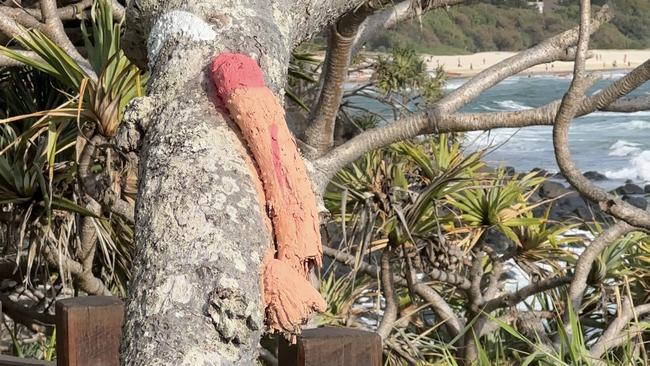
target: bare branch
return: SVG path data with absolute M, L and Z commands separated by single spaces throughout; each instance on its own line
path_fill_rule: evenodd
M 20 24 L 29 28 L 37 28 L 40 22 L 45 22 L 40 8 L 25 8 L 4 6 L 0 6 L 0 12 L 4 13 L 14 19 Z M 78 19 L 90 19 L 90 9 L 93 4 L 93 0 L 84 0 L 55 9 L 59 19 L 63 21 Z M 113 15 L 116 20 L 123 20 L 125 13 L 124 7 L 115 0 L 111 0 L 111 6 L 113 10 Z
M 360 25 L 373 10 L 367 3 L 357 9 L 345 15 L 334 25 L 330 27 L 327 52 L 324 64 L 323 77 L 324 81 L 316 103 L 310 114 L 309 120 L 310 124 L 305 133 L 304 141 L 316 150 L 317 157 L 330 149 L 333 144 L 336 118 L 343 94 L 344 83 L 347 78 L 351 55 L 351 46 Z
M 584 177 L 572 159 L 568 139 L 569 127 L 579 108 L 584 92 L 588 86 L 585 69 L 585 63 L 590 34 L 590 4 L 588 0 L 581 0 L 581 17 L 579 40 L 574 69 L 574 77 L 570 87 L 563 99 L 556 116 L 553 131 L 553 140 L 556 160 L 561 172 L 568 182 L 583 196 L 599 204 L 602 211 L 610 214 L 635 226 L 650 229 L 650 213 L 646 211 L 633 206 L 619 198 L 598 187 Z
M 502 323 L 511 324 L 515 322 L 518 318 L 523 317 L 534 317 L 538 319 L 550 319 L 554 318 L 557 314 L 552 311 L 523 311 L 514 309 L 507 314 L 496 318 Z M 480 337 L 481 337 L 495 332 L 501 328 L 501 326 L 498 322 L 494 321 L 488 321 L 481 329 Z
M 573 277 L 569 290 L 569 306 L 572 306 L 574 313 L 578 314 L 582 301 L 585 290 L 587 286 L 587 280 L 593 263 L 601 252 L 608 246 L 614 242 L 620 237 L 634 230 L 634 228 L 621 220 L 604 231 L 581 253 L 576 264 Z
M 0 66 L 24 66 L 24 64 L 12 58 L 2 55 L 0 55 Z M 35 60 L 41 60 L 41 58 L 35 53 L 31 51 L 13 50 L 15 52 L 19 53 L 25 57 L 28 57 Z
M 571 276 L 557 276 L 534 283 L 524 287 L 515 292 L 502 295 L 485 303 L 483 310 L 486 314 L 490 312 L 500 308 L 512 307 L 531 296 L 546 291 L 568 284 L 571 280 Z
M 66 34 L 64 27 L 57 10 L 56 0 L 40 0 L 42 19 L 45 24 L 44 31 L 50 38 L 73 58 L 80 62 L 84 61 L 87 62 L 79 53 Z
M 359 31 L 354 40 L 352 47 L 352 55 L 356 54 L 365 43 L 373 36 L 385 29 L 391 29 L 401 22 L 409 20 L 415 17 L 418 13 L 412 8 L 412 4 L 410 0 L 404 0 L 380 12 L 375 13 L 367 18 L 360 27 Z M 465 0 L 425 0 L 421 2 L 422 13 L 431 10 L 447 6 L 450 6 L 462 3 Z
M 457 287 L 462 290 L 468 290 L 470 287 L 470 283 L 468 279 L 458 274 L 445 272 L 435 269 L 428 274 L 431 280 L 445 283 Z M 350 266 L 354 266 L 356 262 L 355 256 L 343 252 L 328 246 L 323 245 L 323 254 L 328 256 L 341 263 Z M 375 278 L 380 276 L 380 269 L 376 266 L 369 264 L 362 260 L 358 266 L 359 270 Z M 400 276 L 394 276 L 394 282 L 401 286 L 406 286 L 407 284 L 406 280 Z
M 3 11 L 5 9 L 0 9 L 0 25 L 0 31 L 7 36 L 13 38 L 19 36 L 25 36 L 25 31 L 20 26 L 16 19 L 10 16 Z
M 123 218 L 129 223 L 133 224 L 135 221 L 135 209 L 134 205 L 124 200 L 118 198 L 114 201 L 110 207 L 111 212 L 118 215 Z
M 54 316 L 47 313 L 42 313 L 24 306 L 18 302 L 12 300 L 7 294 L 0 294 L 0 303 L 2 303 L 2 313 L 8 315 L 14 322 L 22 324 L 34 331 L 39 332 L 45 332 L 51 334 L 55 326 L 55 320 Z
M 381 277 L 383 293 L 386 303 L 382 319 L 377 329 L 377 332 L 382 339 L 386 339 L 390 334 L 398 315 L 399 310 L 398 305 L 399 302 L 395 290 L 392 270 L 390 261 L 392 256 L 390 249 L 387 246 L 382 253 L 381 262 Z
M 365 4 L 369 0 L 332 0 L 326 1 L 294 2 L 294 6 L 288 9 L 292 14 L 303 14 L 305 17 L 297 17 L 293 23 L 294 28 L 291 33 L 293 36 L 293 44 L 296 45 L 320 30 L 327 24 L 331 24 L 342 15 Z M 371 2 L 380 4 L 384 1 L 378 0 L 370 0 Z
M 562 100 L 556 100 L 543 106 L 527 110 L 504 112 L 474 113 L 460 113 L 443 117 L 438 124 L 439 132 L 446 132 L 450 131 L 459 132 L 477 130 L 487 130 L 497 128 L 520 127 L 539 125 L 553 125 Z M 620 111 L 631 112 L 650 108 L 650 98 L 637 97 L 618 99 L 634 90 L 650 79 L 650 59 L 597 93 L 591 96 L 583 98 L 575 115 L 582 116 L 598 110 L 606 111 L 619 109 Z M 596 81 L 591 77 L 588 82 Z
M 639 316 L 646 314 L 650 312 L 650 304 L 645 304 L 634 307 L 631 300 L 627 296 L 623 298 L 622 305 L 617 318 L 613 320 L 590 351 L 590 356 L 596 359 L 598 359 L 610 348 L 617 346 L 630 339 L 630 335 L 623 331 L 630 321 Z M 633 326 L 630 333 L 634 333 L 639 331 L 642 329 L 636 329 Z
M 485 255 L 482 251 L 475 251 L 474 257 L 470 271 L 470 279 L 471 285 L 469 291 L 469 297 L 470 307 L 473 312 L 477 313 L 479 308 L 484 302 L 483 295 L 481 291 L 481 281 L 483 277 L 483 259 Z
M 456 315 L 450 305 L 432 288 L 422 283 L 418 283 L 414 285 L 414 291 L 428 303 L 432 309 L 445 324 L 448 325 L 454 337 L 460 334 L 464 327 L 464 325 L 460 318 Z
M 622 98 L 611 104 L 602 109 L 606 111 L 619 112 L 633 112 L 646 110 L 650 110 L 650 96 L 646 95 L 642 96 L 638 96 Z
M 85 272 L 81 263 L 74 260 L 67 256 L 63 255 L 60 258 L 55 249 L 49 248 L 51 247 L 47 245 L 43 247 L 43 252 L 48 263 L 62 271 L 68 272 L 72 275 L 80 289 L 85 292 L 92 295 L 104 295 L 109 296 L 113 294 L 111 292 L 100 279 L 96 278 L 91 272 Z
M 507 77 L 515 74 L 537 64 L 545 63 L 560 59 L 565 59 L 571 52 L 567 49 L 578 40 L 578 29 L 572 29 L 549 39 L 536 46 L 511 57 L 481 72 L 459 88 L 445 97 L 425 113 L 412 115 L 393 123 L 366 131 L 331 151 L 324 156 L 314 161 L 317 177 L 313 177 L 323 189 L 325 184 L 334 173 L 344 166 L 354 161 L 365 152 L 388 145 L 392 143 L 419 135 L 428 131 L 439 132 L 445 132 L 445 128 L 439 123 L 484 91 Z M 603 8 L 594 21 L 594 28 L 610 18 L 606 7 Z M 452 131 L 461 130 L 468 130 L 455 124 Z
M 499 289 L 499 285 L 501 277 L 504 271 L 504 263 L 500 260 L 496 259 L 492 261 L 492 269 L 489 273 L 489 282 L 487 287 L 484 293 L 484 299 L 487 300 L 493 299 L 496 296 Z
M 81 264 L 84 272 L 91 272 L 95 256 L 96 244 L 98 239 L 93 217 L 89 216 L 84 216 L 80 219 L 81 223 L 81 231 L 79 235 L 81 243 L 77 256 L 81 260 Z M 87 199 L 88 203 L 85 207 L 96 215 L 101 215 L 101 207 L 98 202 L 88 197 Z

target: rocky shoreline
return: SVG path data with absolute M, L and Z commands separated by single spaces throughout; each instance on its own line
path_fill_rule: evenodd
M 538 216 L 543 215 L 549 204 L 552 205 L 549 216 L 550 220 L 559 221 L 573 220 L 578 221 L 603 221 L 606 217 L 597 206 L 581 197 L 566 181 L 560 173 L 554 174 L 538 168 L 534 168 L 530 171 L 547 178 L 530 197 L 530 203 L 538 203 L 544 201 L 553 200 L 547 204 L 538 207 L 533 211 Z M 650 197 L 650 184 L 642 186 L 628 180 L 626 183 L 610 191 L 632 205 L 641 209 L 648 210 Z M 594 183 L 608 179 L 604 174 L 594 171 L 587 171 L 583 175 Z M 518 174 L 513 167 L 505 167 L 506 174 L 514 176 Z

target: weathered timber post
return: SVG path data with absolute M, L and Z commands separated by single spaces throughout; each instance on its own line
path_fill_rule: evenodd
M 304 330 L 302 334 L 298 336 L 296 344 L 291 344 L 285 340 L 281 340 L 278 357 L 279 365 L 284 366 L 380 366 L 382 362 L 382 349 L 380 336 L 376 333 L 354 329 L 344 328 L 325 327 L 321 328 Z
M 61 300 L 56 302 L 56 330 L 57 366 L 120 366 L 119 350 L 124 314 L 124 303 L 116 297 L 100 296 L 89 296 Z

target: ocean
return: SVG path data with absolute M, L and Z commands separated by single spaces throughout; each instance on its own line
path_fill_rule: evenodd
M 573 158 L 579 168 L 583 171 L 597 171 L 607 176 L 608 180 L 596 182 L 604 188 L 612 189 L 630 180 L 642 186 L 650 183 L 650 110 L 635 113 L 597 112 L 575 119 L 572 123 L 570 131 L 570 145 Z M 541 168 L 553 173 L 558 171 L 553 151 L 551 126 L 537 126 L 518 129 L 505 129 L 471 132 L 466 135 L 466 146 L 469 150 L 494 147 L 485 160 L 492 165 L 512 166 L 518 171 L 529 171 L 534 168 Z M 541 106 L 553 100 L 561 98 L 569 86 L 571 78 L 553 75 L 512 76 L 489 90 L 462 110 L 468 112 L 515 111 Z M 588 93 L 593 93 L 605 87 L 614 80 L 623 76 L 623 72 L 608 73 Z M 452 80 L 446 86 L 447 90 L 452 90 L 463 84 L 467 80 Z M 650 93 L 650 83 L 646 83 L 630 95 Z
M 630 180 L 642 186 L 650 183 L 650 110 L 635 113 L 597 112 L 575 119 L 570 130 L 570 145 L 574 161 L 583 172 L 596 171 L 605 175 L 609 179 L 595 182 L 606 189 L 612 189 L 621 185 Z M 481 148 L 486 148 L 491 151 L 484 160 L 492 166 L 512 166 L 519 172 L 527 172 L 537 167 L 554 173 L 559 172 L 553 152 L 551 126 L 535 126 L 518 129 L 503 129 L 469 132 L 465 138 L 465 147 L 469 152 Z M 561 98 L 570 85 L 570 76 L 544 74 L 515 76 L 506 79 L 494 87 L 486 91 L 461 111 L 465 112 L 513 111 L 533 108 Z M 392 116 L 390 111 L 372 99 L 360 97 L 353 97 L 353 103 L 359 105 L 380 115 L 390 122 Z M 626 74 L 622 71 L 605 73 L 603 79 L 590 88 L 589 93 L 594 93 Z M 446 93 L 458 87 L 468 80 L 462 79 L 450 79 L 445 87 Z M 650 93 L 650 82 L 635 90 L 631 95 Z

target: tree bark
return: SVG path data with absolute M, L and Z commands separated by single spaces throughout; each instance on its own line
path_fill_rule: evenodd
M 233 3 L 231 9 L 215 1 L 192 2 L 191 8 L 180 11 L 178 1 L 142 0 L 127 10 L 132 32 L 151 35 L 147 40 L 147 57 L 152 73 L 148 99 L 140 115 L 140 123 L 146 131 L 141 153 L 136 214 L 136 251 L 122 347 L 123 365 L 247 365 L 256 363 L 259 338 L 264 330 L 264 313 L 260 281 L 262 258 L 272 242 L 264 220 L 264 208 L 259 199 L 259 179 L 235 127 L 215 104 L 215 92 L 206 72 L 214 56 L 226 50 L 248 53 L 258 60 L 270 85 L 279 87 L 285 79 L 291 43 L 278 25 L 283 20 L 271 3 Z

